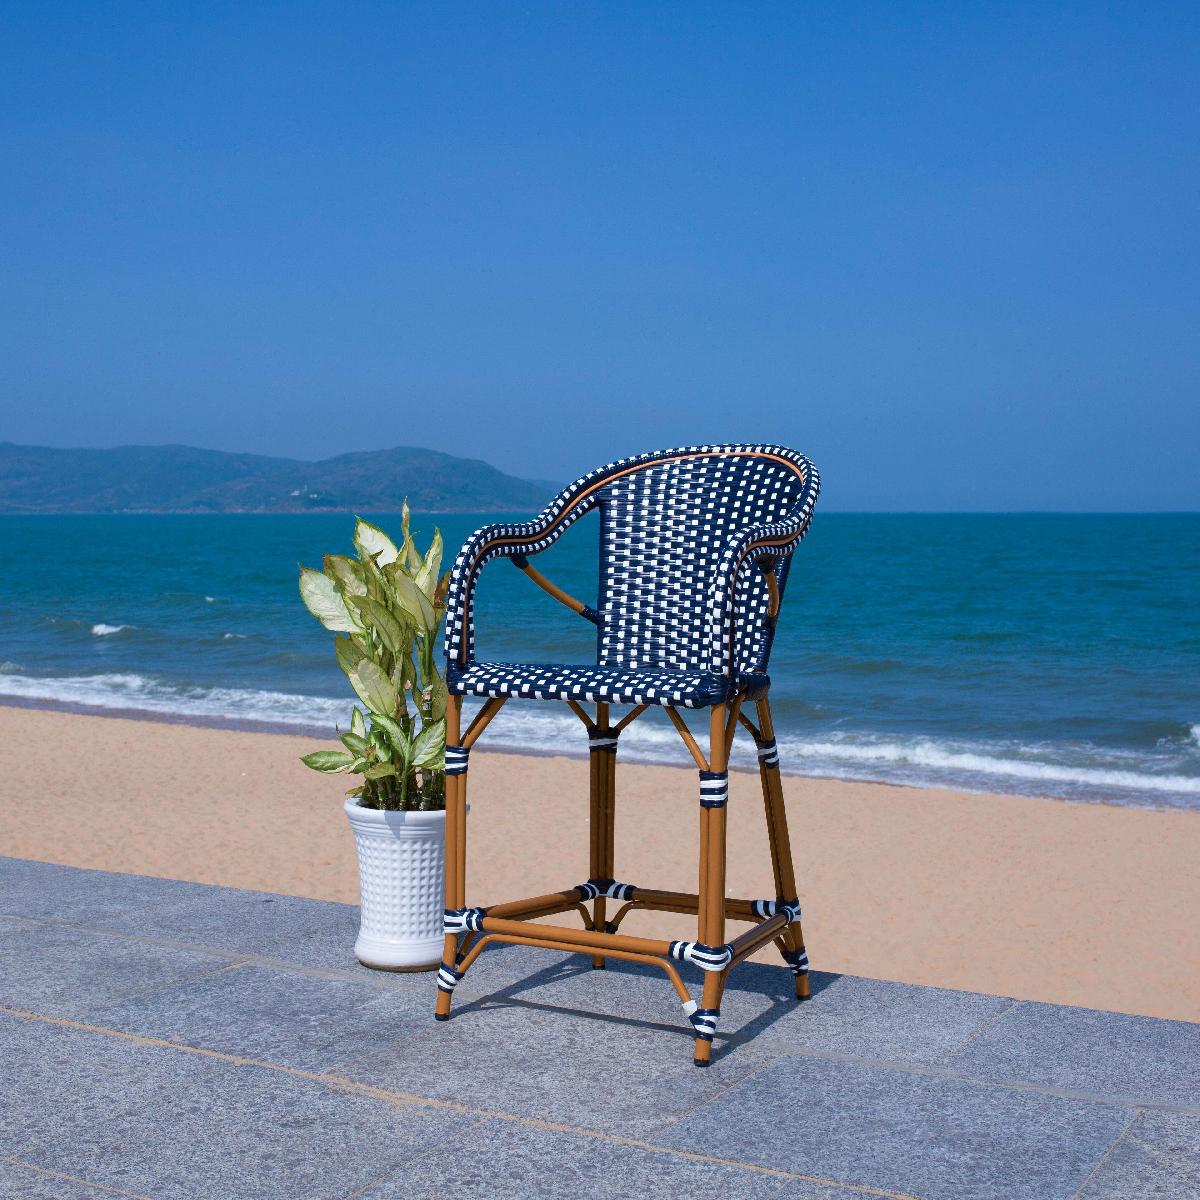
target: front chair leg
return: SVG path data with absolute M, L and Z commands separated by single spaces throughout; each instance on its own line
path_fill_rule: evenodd
M 616 736 L 609 727 L 609 704 L 599 703 L 597 707 L 595 726 L 589 726 L 590 797 L 590 832 L 591 836 L 590 881 L 612 881 L 615 869 L 615 784 Z M 593 925 L 596 930 L 604 931 L 607 919 L 607 895 L 601 894 L 593 900 Z M 593 969 L 605 969 L 607 960 L 601 955 L 593 955 L 592 962 Z
M 726 705 L 716 705 L 710 711 L 709 770 L 700 772 L 700 852 L 698 902 L 698 926 L 699 952 L 708 963 L 705 972 L 700 1009 L 690 1016 L 697 1033 L 694 1048 L 694 1061 L 697 1066 L 706 1067 L 711 1060 L 713 1040 L 719 1017 L 720 1004 L 729 967 L 725 936 L 726 814 L 728 792 L 726 725 Z M 725 957 L 723 964 L 715 960 Z
M 448 699 L 446 713 L 447 733 L 445 787 L 446 820 L 445 833 L 445 876 L 444 904 L 447 915 L 465 907 L 466 791 L 468 750 L 458 744 L 461 730 L 461 697 L 451 695 Z M 438 991 L 435 1008 L 435 1019 L 442 1021 L 449 1020 L 454 989 L 461 976 L 458 967 L 459 933 L 451 929 L 448 919 L 441 964 L 438 973 Z

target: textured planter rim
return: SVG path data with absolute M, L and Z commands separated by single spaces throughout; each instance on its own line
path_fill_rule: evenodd
M 358 797 L 345 797 L 344 809 L 350 821 L 379 826 L 386 825 L 396 829 L 407 824 L 422 825 L 432 825 L 445 819 L 445 809 L 431 810 L 383 810 L 367 808 L 358 803 Z
M 441 961 L 443 939 L 439 924 L 444 902 L 443 886 L 440 880 L 430 895 L 430 914 L 436 912 L 439 923 L 437 936 L 410 938 L 406 936 L 389 936 L 379 930 L 378 919 L 381 903 L 378 891 L 373 891 L 364 877 L 363 847 L 361 839 L 376 843 L 380 839 L 415 845 L 435 838 L 440 844 L 444 855 L 445 810 L 393 811 L 366 808 L 360 805 L 356 796 L 345 797 L 344 809 L 354 835 L 359 868 L 360 900 L 360 928 L 355 945 L 355 955 L 363 965 L 372 969 L 399 972 L 433 971 Z M 368 893 L 373 914 L 374 930 L 369 932 L 367 928 Z M 390 911 L 404 913 L 404 907 L 392 905 Z

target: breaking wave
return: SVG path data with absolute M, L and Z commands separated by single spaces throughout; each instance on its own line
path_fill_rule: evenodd
M 791 774 L 982 791 L 1011 792 L 1174 808 L 1200 808 L 1200 757 L 1190 743 L 1198 741 L 1199 726 L 1190 727 L 1190 742 L 1171 755 L 1116 752 L 1089 745 L 1055 746 L 918 737 L 907 740 L 859 731 L 813 736 L 781 732 L 778 738 L 782 768 Z M 18 673 L 9 663 L 0 675 L 0 696 L 31 704 L 46 704 L 289 729 L 323 735 L 346 723 L 353 697 L 331 698 L 260 689 L 180 684 L 134 672 L 42 677 Z M 502 711 L 490 727 L 484 745 L 508 751 L 583 756 L 587 742 L 576 717 L 540 706 L 513 706 Z M 687 762 L 675 730 L 650 712 L 621 735 L 622 758 L 632 761 L 674 763 Z M 753 769 L 756 761 L 753 745 L 744 737 L 735 744 L 730 762 L 735 769 Z

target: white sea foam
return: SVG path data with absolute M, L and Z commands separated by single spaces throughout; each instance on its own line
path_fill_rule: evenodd
M 210 595 L 205 595 L 204 598 L 205 602 L 210 603 L 216 603 L 216 598 Z
M 863 733 L 818 736 L 778 735 L 781 766 L 792 773 L 833 778 L 893 781 L 920 785 L 1091 797 L 1101 794 L 1146 803 L 1172 803 L 1192 807 L 1191 797 L 1200 796 L 1200 778 L 1163 770 L 1135 769 L 1136 756 L 1094 751 L 916 739 L 909 741 Z M 329 730 L 347 723 L 353 697 L 327 698 L 258 689 L 177 685 L 131 672 L 43 678 L 0 670 L 0 697 L 157 714 Z M 545 706 L 512 706 L 501 711 L 489 729 L 484 742 L 494 748 L 545 754 L 584 756 L 587 743 L 578 719 Z M 621 735 L 622 757 L 632 761 L 680 763 L 682 750 L 676 730 L 650 712 Z M 749 738 L 740 738 L 733 747 L 731 766 L 753 770 L 757 759 Z
M 801 756 L 865 766 L 871 765 L 922 768 L 940 772 L 1052 784 L 1066 784 L 1103 789 L 1129 789 L 1192 794 L 1200 795 L 1200 778 L 1173 774 L 1154 774 L 1147 772 L 1013 758 L 966 749 L 945 747 L 928 740 L 901 743 L 888 741 L 861 744 L 791 739 L 791 750 Z
M 348 723 L 349 701 L 249 689 L 191 686 L 178 686 L 134 673 L 110 673 L 93 675 L 60 677 L 0 676 L 0 695 L 31 701 L 43 701 L 104 709 L 122 709 L 157 714 L 312 727 L 333 728 L 336 722 Z
M 224 640 L 239 640 L 246 639 L 248 635 L 239 633 L 226 632 L 222 635 Z
M 100 637 L 112 635 L 135 627 L 128 625 L 113 625 L 102 623 L 96 623 L 91 628 L 92 635 Z
M 1200 745 L 1200 724 L 1190 726 L 1190 736 L 1193 743 Z

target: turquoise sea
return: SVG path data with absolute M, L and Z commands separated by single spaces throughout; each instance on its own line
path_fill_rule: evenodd
M 1168 808 L 1200 808 L 1200 515 L 850 515 L 820 513 L 795 563 L 771 669 L 783 765 L 792 773 L 1010 792 Z M 319 565 L 322 552 L 347 550 L 353 525 L 349 515 L 0 516 L 0 702 L 141 713 L 172 719 L 324 732 L 346 717 L 350 694 L 333 662 L 330 638 L 303 610 L 295 588 L 297 563 Z M 585 662 L 593 648 L 592 628 L 556 604 L 505 562 L 486 570 L 478 608 L 481 656 Z M 492 728 L 491 744 L 538 752 L 583 751 L 580 726 L 561 705 L 512 703 Z M 594 598 L 595 523 L 588 517 L 538 562 L 546 574 L 580 598 Z M 623 738 L 623 755 L 648 760 L 687 761 L 663 715 L 649 713 Z M 478 525 L 503 517 L 455 514 L 415 519 L 426 534 L 437 524 L 454 549 Z M 47 772 L 67 747 L 44 747 Z M 399 526 L 396 516 L 373 516 L 385 529 Z

